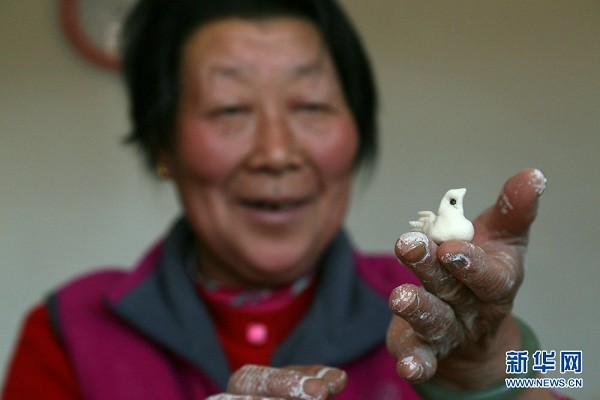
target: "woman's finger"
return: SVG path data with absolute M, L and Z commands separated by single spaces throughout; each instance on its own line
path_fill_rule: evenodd
M 398 316 L 405 320 L 420 337 L 431 345 L 439 357 L 444 357 L 463 340 L 463 333 L 452 308 L 438 297 L 421 287 L 409 284 L 403 284 L 392 291 L 389 300 L 390 309 Z
M 426 289 L 443 299 L 454 294 L 460 284 L 440 263 L 436 255 L 437 249 L 437 245 L 425 235 L 419 232 L 408 232 L 401 235 L 397 241 L 395 247 L 395 253 L 401 263 L 410 268 L 423 284 Z
M 320 365 L 301 365 L 299 366 L 296 365 L 292 366 L 288 366 L 283 368 L 293 370 L 305 375 L 320 378 L 326 383 L 330 395 L 335 395 L 341 393 L 347 382 L 347 374 L 341 369 Z
M 500 242 L 487 242 L 482 248 L 466 242 L 455 241 L 442 244 L 438 249 L 438 258 L 445 269 L 464 285 L 480 300 L 487 302 L 507 302 L 512 300 L 523 279 L 523 258 L 520 247 L 508 246 Z M 462 299 L 448 298 L 447 301 L 452 304 L 458 304 Z
M 504 185 L 496 203 L 480 216 L 474 223 L 476 232 L 474 241 L 485 240 L 489 238 L 526 238 L 530 226 L 537 215 L 538 201 L 546 186 L 546 179 L 542 172 L 536 169 L 526 169 L 511 177 Z
M 323 378 L 330 371 L 325 371 L 321 377 L 319 374 L 306 374 L 297 370 L 291 369 L 276 368 L 257 365 L 246 365 L 234 373 L 229 381 L 227 392 L 232 394 L 282 398 L 289 399 L 296 399 L 300 400 L 307 399 L 324 400 L 330 398 L 330 382 Z
M 422 382 L 430 378 L 435 374 L 437 367 L 437 359 L 434 351 L 429 344 L 425 343 L 414 331 L 409 323 L 398 316 L 394 316 L 387 331 L 386 342 L 388 350 L 397 360 L 397 374 L 411 382 L 416 383 Z
M 235 395 L 224 393 L 219 394 L 210 396 L 204 400 L 286 400 L 282 398 L 265 397 L 246 395 Z

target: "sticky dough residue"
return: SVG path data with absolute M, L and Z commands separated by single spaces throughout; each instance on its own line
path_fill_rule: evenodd
M 419 378 L 422 373 L 422 371 L 423 367 L 416 361 L 414 356 L 409 356 L 404 358 L 400 361 L 402 365 L 404 365 L 408 370 L 407 378 L 411 379 L 415 379 Z
M 423 259 L 413 264 L 416 266 L 426 263 L 430 260 L 433 255 L 431 254 L 429 246 L 427 245 L 429 240 L 425 234 L 421 232 L 410 231 L 402 234 L 395 245 L 400 248 L 400 244 L 402 244 L 410 249 L 414 248 L 418 245 L 424 246 L 426 250 L 426 254 L 424 255 Z
M 322 379 L 331 369 L 326 367 L 322 369 L 315 375 L 303 375 L 297 372 L 288 371 L 288 373 L 282 374 L 282 371 L 275 368 L 264 367 L 248 365 L 238 372 L 238 377 L 236 380 L 236 391 L 242 393 L 254 393 L 257 395 L 269 395 L 273 388 L 279 388 L 279 391 L 287 393 L 294 398 L 304 400 L 313 400 L 317 398 L 321 398 L 322 394 L 312 395 L 305 391 L 306 381 Z M 225 400 L 226 398 L 217 397 L 211 400 Z M 239 398 L 236 395 L 235 399 Z
M 431 372 L 431 370 L 435 368 L 434 364 L 432 362 L 435 358 L 432 359 L 432 355 L 426 350 L 419 347 L 415 347 L 412 352 L 413 354 L 405 357 L 400 360 L 401 364 L 407 367 L 409 373 L 406 377 L 412 380 L 419 379 L 427 371 Z
M 426 244 L 427 242 L 427 237 L 423 234 L 424 233 L 411 231 L 412 232 L 407 232 L 401 235 L 400 240 L 404 245 L 411 246 L 418 244 Z
M 533 173 L 530 179 L 529 184 L 536 189 L 537 194 L 540 195 L 545 191 L 547 180 L 541 171 L 537 169 L 534 169 Z
M 406 308 L 413 301 L 415 297 L 415 293 L 411 290 L 409 290 L 402 286 L 398 286 L 400 287 L 395 288 L 393 292 L 391 304 L 394 310 L 400 311 Z M 400 307 L 401 304 L 405 304 L 404 306 Z
M 509 213 L 509 211 L 514 209 L 514 207 L 510 202 L 509 198 L 508 197 L 505 193 L 502 193 L 498 201 L 498 205 L 502 214 L 505 215 Z
M 295 398 L 306 400 L 311 400 L 315 399 L 315 397 L 306 393 L 304 386 L 306 381 L 317 378 L 310 376 L 303 376 L 299 381 L 292 385 L 289 394 Z

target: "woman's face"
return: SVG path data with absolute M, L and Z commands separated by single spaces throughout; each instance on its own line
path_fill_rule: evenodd
M 179 105 L 177 111 L 174 150 L 160 155 L 177 188 L 184 211 L 197 239 L 202 274 L 228 284 L 251 286 L 275 285 L 292 281 L 312 269 L 326 246 L 340 228 L 348 206 L 353 163 L 357 152 L 358 136 L 354 119 L 346 102 L 331 59 L 316 29 L 310 22 L 297 18 L 275 18 L 264 20 L 226 19 L 208 23 L 197 30 L 185 44 L 182 55 Z

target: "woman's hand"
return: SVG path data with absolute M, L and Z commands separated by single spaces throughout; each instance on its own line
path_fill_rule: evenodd
M 293 366 L 282 368 L 277 368 L 255 365 L 245 365 L 233 374 L 228 383 L 227 392 L 209 397 L 207 400 L 318 400 L 329 399 L 341 392 L 346 385 L 347 377 L 344 371 L 320 365 L 298 366 Z
M 520 349 L 520 335 L 515 320 L 510 314 L 513 302 L 524 275 L 524 260 L 528 242 L 528 230 L 537 213 L 538 198 L 544 190 L 546 181 L 541 172 L 532 169 L 523 171 L 509 179 L 504 186 L 496 204 L 488 209 L 474 221 L 475 235 L 471 243 L 460 241 L 449 241 L 438 246 L 422 234 L 413 232 L 402 235 L 397 241 L 395 251 L 400 261 L 411 269 L 422 281 L 423 287 L 405 284 L 395 289 L 389 299 L 391 309 L 395 314 L 389 328 L 387 342 L 390 352 L 398 359 L 397 370 L 398 374 L 413 382 L 422 382 L 434 376 L 439 383 L 459 389 L 475 389 L 497 384 L 505 375 L 505 351 Z

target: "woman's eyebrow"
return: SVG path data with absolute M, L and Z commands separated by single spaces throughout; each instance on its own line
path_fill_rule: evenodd
M 251 65 L 247 65 L 220 63 L 216 63 L 209 66 L 205 72 L 204 76 L 209 79 L 228 79 L 244 82 L 250 80 L 252 76 L 258 72 L 257 68 Z M 325 57 L 319 56 L 306 62 L 302 62 L 291 66 L 285 73 L 286 78 L 293 81 L 305 78 L 313 78 L 323 75 L 325 71 Z
M 312 77 L 322 75 L 325 69 L 324 66 L 323 57 L 319 57 L 309 62 L 298 65 L 292 68 L 290 74 L 289 74 L 292 79 L 297 79 L 307 77 Z
M 214 64 L 207 69 L 206 76 L 210 78 L 214 77 L 219 78 L 232 78 L 236 79 L 241 78 L 245 76 L 251 75 L 253 70 L 251 67 L 236 65 L 218 64 Z

